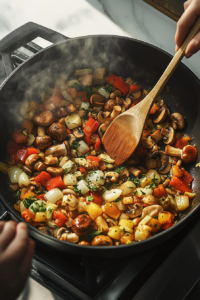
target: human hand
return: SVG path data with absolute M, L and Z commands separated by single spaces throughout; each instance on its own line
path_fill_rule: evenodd
M 35 246 L 34 242 L 28 236 L 28 231 L 26 223 L 19 223 L 17 224 L 13 221 L 0 221 L 0 291 L 1 299 L 11 300 L 15 300 L 22 290 L 24 286 L 31 269 L 31 261 L 34 254 L 34 250 Z
M 184 3 L 184 10 L 185 10 L 181 17 L 177 23 L 177 27 L 175 37 L 176 48 L 175 51 L 177 52 L 188 32 L 191 26 L 192 26 L 196 19 L 200 14 L 200 0 L 189 0 Z M 200 50 L 200 32 L 198 32 L 196 36 L 191 40 L 187 47 L 185 51 L 185 55 L 187 59 L 190 57 L 199 50 Z

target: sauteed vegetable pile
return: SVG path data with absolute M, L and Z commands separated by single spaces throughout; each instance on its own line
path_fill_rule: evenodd
M 101 139 L 113 119 L 131 107 L 138 104 L 148 92 L 130 78 L 126 79 L 112 74 L 106 76 L 106 68 L 94 69 L 84 69 L 76 71 L 73 79 L 63 76 L 56 81 L 54 87 L 47 87 L 41 96 L 41 102 L 31 101 L 25 101 L 21 104 L 20 113 L 22 120 L 21 128 L 14 131 L 11 135 L 12 139 L 7 144 L 7 156 L 6 163 L 0 161 L 0 170 L 8 175 L 11 189 L 15 194 L 16 200 L 15 209 L 21 213 L 22 218 L 42 232 L 61 240 L 82 245 L 101 246 L 108 246 L 134 243 L 147 239 L 161 231 L 166 230 L 175 224 L 179 214 L 190 205 L 190 201 L 195 195 L 191 187 L 193 178 L 185 169 L 186 164 L 195 160 L 197 156 L 197 149 L 190 144 L 191 140 L 190 136 L 183 132 L 185 124 L 184 116 L 177 112 L 171 114 L 164 100 L 159 97 L 152 107 L 144 128 L 141 144 L 132 156 L 122 166 L 116 166 L 115 161 L 104 150 Z

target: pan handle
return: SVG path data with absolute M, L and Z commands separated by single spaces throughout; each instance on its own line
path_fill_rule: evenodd
M 0 41 L 0 54 L 2 58 L 2 61 L 0 61 L 0 77 L 3 72 L 6 77 L 14 70 L 11 58 L 11 53 L 20 47 L 26 44 L 36 38 L 39 37 L 43 38 L 55 44 L 61 42 L 65 41 L 69 38 L 57 32 L 45 27 L 38 24 L 32 22 L 28 22 L 10 33 L 1 40 Z M 1 71 L 2 67 L 4 67 L 5 72 Z

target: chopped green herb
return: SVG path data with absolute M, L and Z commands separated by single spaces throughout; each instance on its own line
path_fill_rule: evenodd
M 115 168 L 115 172 L 119 173 L 120 174 L 126 167 L 124 165 L 120 165 L 122 166 Z
M 90 232 L 90 233 L 86 235 L 80 236 L 80 240 L 86 240 L 90 241 L 97 236 L 103 234 L 103 232 L 101 231 L 92 231 L 94 232 Z
M 75 91 L 79 91 L 83 90 L 83 86 L 82 88 L 81 85 L 77 83 L 75 83 L 71 86 L 77 90 Z
M 117 198 L 114 202 L 118 202 L 122 199 L 119 198 L 121 197 Z
M 93 196 L 89 196 L 88 195 L 87 200 L 92 202 L 94 198 Z
M 146 193 L 141 190 L 139 191 L 144 195 L 146 195 Z
M 137 194 L 137 190 L 135 190 L 134 193 L 135 196 Z
M 27 136 L 29 135 L 25 132 L 27 131 L 23 131 L 23 133 L 26 137 Z
M 111 93 L 113 90 L 112 85 L 110 84 L 105 87 L 103 87 L 107 92 Z

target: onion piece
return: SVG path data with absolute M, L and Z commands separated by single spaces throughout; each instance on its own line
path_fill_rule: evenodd
M 11 182 L 12 183 L 18 183 L 20 174 L 24 171 L 23 170 L 15 166 L 14 167 L 8 168 L 8 175 Z
M 102 87 L 98 89 L 99 94 L 103 96 L 107 99 L 109 99 L 110 95 L 110 93 L 105 90 L 106 89 Z
M 89 148 L 87 144 L 82 140 L 81 139 L 78 143 L 78 145 L 77 150 L 79 154 L 87 154 L 85 153 L 89 152 Z
M 52 203 L 55 203 L 63 197 L 63 193 L 59 190 L 61 189 L 55 188 L 47 192 L 44 196 L 44 198 L 48 201 Z
M 105 191 L 102 195 L 103 199 L 108 202 L 110 202 L 114 201 L 122 194 L 122 190 L 118 189 L 110 189 L 112 190 Z
M 105 181 L 104 174 L 101 170 L 98 170 L 94 171 L 87 175 L 86 180 L 87 181 L 90 183 L 98 184 L 103 185 L 104 185 Z
M 80 180 L 77 184 L 77 189 L 81 191 L 81 195 L 82 193 L 83 195 L 87 193 L 88 191 L 89 193 L 88 183 L 84 180 Z
M 72 169 L 74 165 L 74 164 L 75 163 L 70 160 L 68 160 L 62 167 L 65 171 L 65 173 L 69 173 Z
M 19 176 L 19 178 L 18 183 L 20 188 L 23 188 L 23 186 L 28 186 L 30 182 L 29 176 L 24 172 L 22 172 Z
M 82 102 L 80 109 L 88 110 L 90 106 L 90 103 L 88 102 Z
M 65 174 L 63 178 L 64 184 L 64 185 L 68 186 L 72 186 L 77 185 L 77 179 L 75 175 L 70 173 L 71 174 Z
M 0 162 L 0 171 L 4 173 L 5 174 L 9 173 L 8 172 L 8 168 L 6 164 L 2 162 Z
M 71 115 L 66 117 L 65 120 L 65 122 L 67 126 L 69 129 L 73 129 L 79 126 L 81 126 L 82 122 L 80 117 L 79 115 L 74 113 L 75 114 L 71 114 Z
M 133 192 L 136 187 L 136 185 L 131 181 L 128 181 L 124 182 L 124 183 L 120 185 L 119 189 L 122 190 L 122 196 L 128 195 L 129 194 Z

